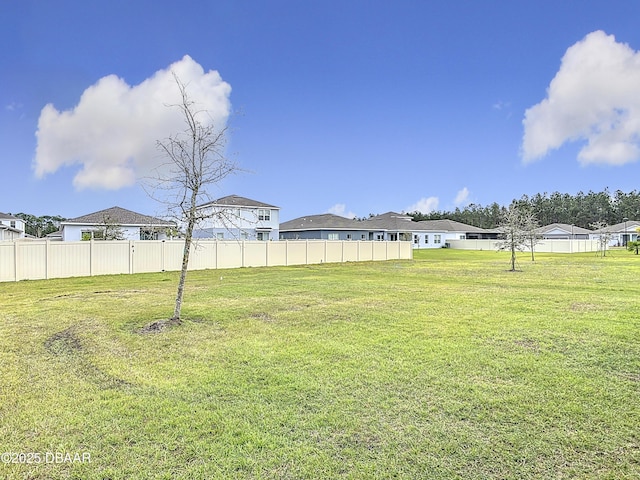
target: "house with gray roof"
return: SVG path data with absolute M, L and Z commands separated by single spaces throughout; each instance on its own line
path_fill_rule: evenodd
M 25 237 L 25 223 L 21 218 L 13 216 L 13 215 L 0 212 L 0 241 L 10 241 L 19 239 Z
M 608 246 L 626 246 L 629 241 L 637 241 L 640 237 L 640 221 L 634 220 L 627 220 L 614 225 L 590 232 L 590 237 L 593 239 L 599 239 L 602 234 L 605 233 L 610 237 Z
M 334 240 L 382 240 L 382 238 L 376 238 L 377 233 L 381 235 L 384 232 L 378 232 L 371 230 L 369 225 L 362 221 L 343 217 L 328 213 L 301 217 L 281 223 L 279 227 L 280 240 L 307 240 L 311 239 Z
M 279 239 L 280 214 L 280 208 L 276 206 L 237 195 L 229 195 L 198 206 L 198 213 L 203 219 L 193 232 L 194 238 L 226 240 L 252 240 L 267 241 Z
M 76 241 L 96 239 L 114 238 L 126 240 L 163 240 L 168 238 L 167 232 L 177 227 L 175 223 L 115 206 L 61 222 L 61 236 L 63 241 Z
M 497 238 L 497 232 L 490 231 L 448 220 L 439 220 L 414 222 L 410 215 L 394 212 L 388 212 L 362 220 L 350 219 L 331 214 L 324 214 L 302 217 L 282 223 L 280 227 L 280 238 L 284 240 L 309 239 L 343 240 L 392 241 L 411 241 L 414 248 L 441 248 L 445 246 L 448 239 L 473 238 Z
M 560 223 L 555 223 L 540 227 L 535 230 L 536 234 L 543 239 L 564 239 L 583 240 L 587 240 L 592 232 L 592 231 L 578 226 Z

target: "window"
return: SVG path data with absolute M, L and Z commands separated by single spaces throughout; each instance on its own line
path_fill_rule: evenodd
M 365 240 L 366 239 L 366 235 L 365 234 L 361 234 L 361 240 Z
M 464 240 L 466 239 L 466 235 L 465 234 L 461 234 L 459 237 L 460 240 Z
M 140 233 L 140 240 L 158 240 L 158 232 L 153 230 L 142 230 L 141 228 Z
M 434 237 L 434 243 L 436 244 L 440 244 L 441 242 L 441 235 L 435 234 Z
M 10 226 L 11 228 L 15 228 L 16 226 L 16 222 L 15 220 L 11 220 L 10 222 Z
M 271 213 L 271 211 L 267 209 L 258 209 L 258 220 L 261 221 L 270 221 Z
M 224 238 L 224 233 L 222 232 L 217 232 L 216 235 L 216 240 L 223 240 Z
M 82 241 L 86 241 L 91 240 L 93 236 L 91 231 L 82 231 L 81 234 L 81 239 Z
M 429 242 L 429 235 L 425 235 L 424 238 L 425 245 L 426 244 L 430 243 Z
M 257 232 L 257 240 L 262 241 L 268 241 L 269 239 L 269 233 L 267 232 Z
M 352 234 L 347 234 L 346 236 L 347 240 L 352 240 Z
M 328 236 L 328 240 L 339 240 L 339 234 L 337 233 L 329 233 Z
M 419 235 L 414 235 L 414 244 L 419 244 Z

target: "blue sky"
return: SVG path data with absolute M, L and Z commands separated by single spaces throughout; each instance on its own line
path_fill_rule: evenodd
M 153 80 L 178 67 L 201 95 L 210 86 L 217 120 L 228 121 L 231 132 L 228 153 L 246 172 L 227 179 L 209 192 L 214 198 L 235 193 L 281 207 L 281 220 L 326 212 L 362 216 L 389 211 L 448 210 L 471 203 L 508 203 L 524 194 L 638 189 L 640 121 L 640 2 L 630 1 L 376 1 L 336 1 L 250 0 L 168 2 L 153 0 L 68 1 L 3 0 L 0 4 L 0 136 L 2 172 L 0 211 L 74 217 L 116 205 L 147 214 L 160 214 L 163 207 L 146 195 L 135 179 L 155 157 L 155 142 L 169 135 L 161 110 L 162 89 L 154 89 Z

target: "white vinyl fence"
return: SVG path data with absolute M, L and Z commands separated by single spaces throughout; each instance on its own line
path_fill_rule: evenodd
M 569 253 L 592 252 L 597 252 L 599 248 L 599 244 L 598 240 L 587 240 L 552 239 L 548 240 L 541 240 L 534 248 L 534 252 L 545 253 Z M 476 250 L 497 250 L 496 246 L 499 240 L 447 240 L 448 247 L 455 249 Z M 530 252 L 530 249 L 525 250 Z
M 77 242 L 23 241 L 0 243 L 0 282 L 114 274 L 129 274 L 180 270 L 185 241 L 92 241 Z M 269 266 L 282 266 L 326 263 L 409 259 L 413 258 L 412 243 L 403 241 L 390 242 L 374 241 L 339 241 L 305 240 L 264 242 L 260 241 L 209 241 L 198 240 L 192 247 L 189 264 L 189 270 Z

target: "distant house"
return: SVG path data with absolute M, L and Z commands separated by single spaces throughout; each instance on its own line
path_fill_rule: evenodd
M 176 227 L 175 223 L 135 212 L 117 206 L 61 222 L 60 235 L 63 241 L 74 241 L 109 238 L 108 232 L 117 230 L 118 236 L 125 240 L 162 240 L 167 238 L 167 231 Z
M 442 219 L 438 220 L 426 220 L 418 222 L 430 230 L 444 233 L 442 238 L 445 242 L 449 240 L 465 240 L 488 239 L 497 239 L 499 234 L 498 229 L 485 229 L 449 219 Z M 429 248 L 429 244 L 425 247 Z
M 12 215 L 0 212 L 0 241 L 10 241 L 19 239 L 25 237 L 25 224 L 23 220 Z
M 361 221 L 343 217 L 336 215 L 327 213 L 301 217 L 279 224 L 280 240 L 306 240 L 311 239 L 334 240 L 382 240 L 382 238 L 375 238 L 376 232 L 370 230 L 368 225 Z M 378 233 L 382 236 L 382 231 Z
M 599 239 L 602 233 L 606 233 L 610 235 L 609 246 L 624 246 L 630 241 L 637 241 L 639 237 L 638 229 L 640 228 L 640 221 L 632 220 L 628 220 L 623 222 L 590 232 L 590 237 L 594 239 Z
M 562 239 L 585 240 L 589 239 L 589 235 L 593 232 L 584 228 L 573 225 L 571 225 L 560 223 L 554 223 L 549 225 L 543 226 L 536 229 L 536 234 L 543 239 Z
M 226 240 L 224 239 L 247 240 L 257 240 L 261 241 L 278 240 L 279 236 L 279 228 L 280 208 L 276 206 L 236 195 L 229 195 L 198 206 L 199 214 L 209 216 L 199 224 L 194 231 L 194 238 Z
M 497 232 L 490 231 L 448 220 L 439 220 L 414 222 L 411 216 L 395 212 L 389 212 L 362 220 L 354 220 L 330 214 L 313 215 L 299 218 L 285 222 L 280 225 L 280 238 L 284 240 L 307 239 L 347 240 L 386 241 L 411 241 L 414 248 L 441 248 L 445 246 L 447 240 L 454 239 L 477 238 L 497 238 Z

